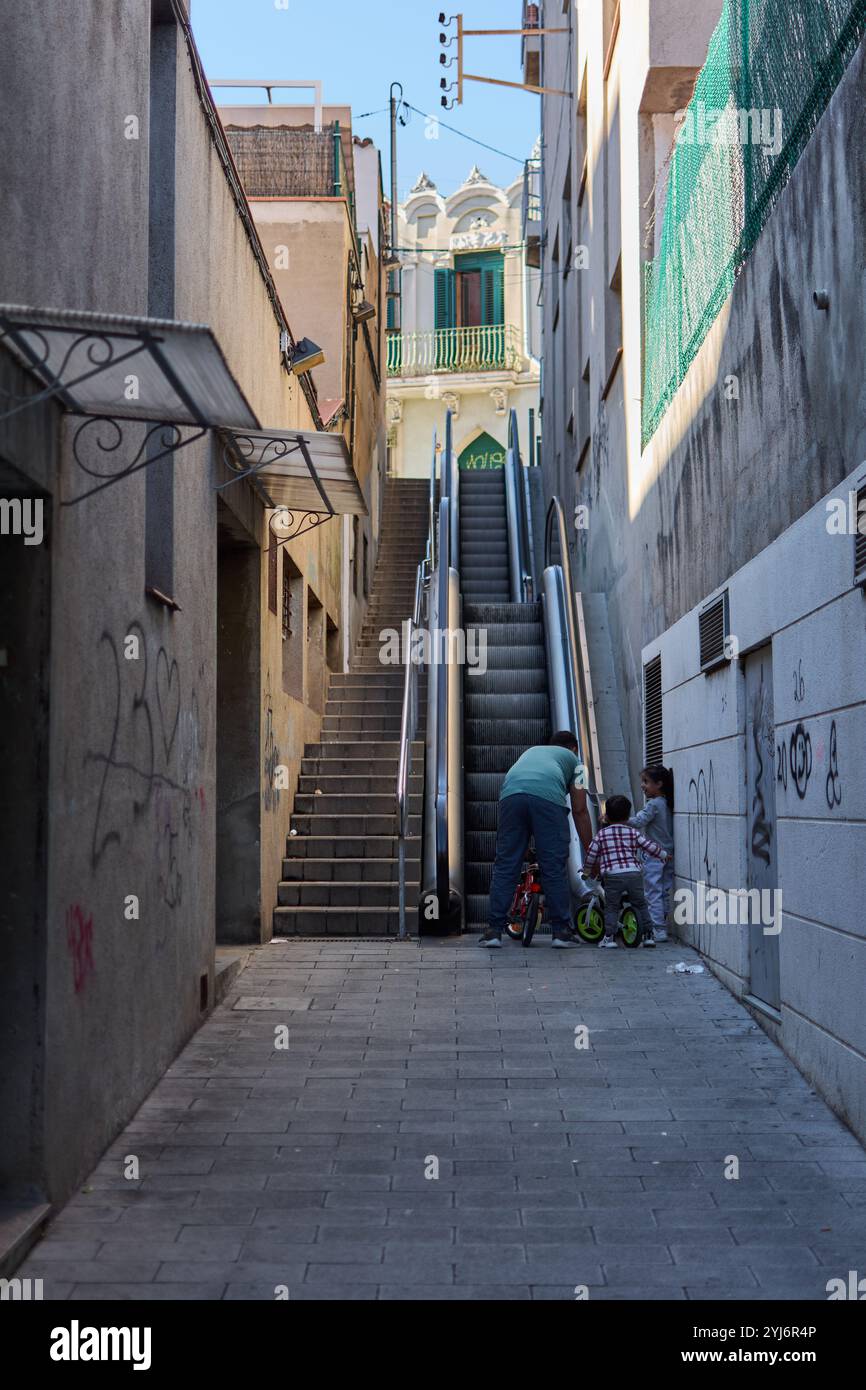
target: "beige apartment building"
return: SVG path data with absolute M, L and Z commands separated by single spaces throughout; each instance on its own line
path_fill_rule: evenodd
M 517 409 L 524 455 L 529 453 L 536 434 L 540 372 L 538 272 L 526 264 L 522 251 L 522 177 L 507 188 L 495 187 L 476 166 L 456 191 L 444 196 L 423 173 L 398 211 L 400 273 L 393 278 L 400 295 L 389 300 L 387 404 L 389 471 L 400 478 L 429 476 L 433 429 L 441 431 L 446 409 L 453 411 L 456 449 L 462 468 L 500 467 L 505 460 L 509 411 Z

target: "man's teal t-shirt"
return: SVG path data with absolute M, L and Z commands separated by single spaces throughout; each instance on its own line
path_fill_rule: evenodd
M 500 800 L 515 794 L 522 793 L 548 800 L 562 806 L 567 806 L 569 789 L 573 787 L 585 788 L 587 784 L 584 766 L 578 757 L 570 750 L 560 746 L 543 745 L 528 749 L 515 763 L 505 777 L 500 794 Z

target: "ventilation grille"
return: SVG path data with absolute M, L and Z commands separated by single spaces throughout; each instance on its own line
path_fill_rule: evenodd
M 644 753 L 647 767 L 662 764 L 663 754 L 662 698 L 661 656 L 658 656 L 644 667 Z
M 855 584 L 866 585 L 866 479 L 858 488 L 856 494 L 856 508 L 855 512 L 856 524 L 854 554 Z
M 713 669 L 727 660 L 726 639 L 728 635 L 728 593 L 726 591 L 699 613 L 699 631 L 700 665 L 702 671 Z

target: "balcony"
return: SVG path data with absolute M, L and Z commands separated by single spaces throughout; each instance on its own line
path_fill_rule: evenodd
M 518 331 L 515 326 L 503 324 L 442 329 L 402 334 L 394 333 L 388 336 L 387 370 L 389 376 L 405 378 L 422 377 L 438 373 L 476 373 L 506 370 L 516 372 L 522 371 L 523 359 Z

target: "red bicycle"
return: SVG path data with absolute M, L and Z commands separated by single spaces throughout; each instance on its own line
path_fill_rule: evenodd
M 529 947 L 542 913 L 543 896 L 539 868 L 533 857 L 525 863 L 507 918 L 506 930 L 511 939 L 521 942 L 524 947 Z

